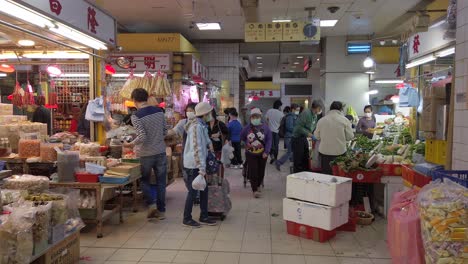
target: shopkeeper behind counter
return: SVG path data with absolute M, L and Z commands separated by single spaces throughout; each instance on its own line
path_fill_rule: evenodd
M 356 127 L 356 133 L 364 135 L 370 139 L 374 138 L 373 137 L 373 132 L 370 130 L 376 127 L 376 122 L 372 112 L 373 110 L 371 105 L 368 105 L 364 107 L 364 110 L 365 116 L 360 119 Z

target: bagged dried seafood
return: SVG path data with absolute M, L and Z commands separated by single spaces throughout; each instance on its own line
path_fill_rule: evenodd
M 23 175 L 15 175 L 4 180 L 3 188 L 7 189 L 16 190 L 26 190 L 32 193 L 42 192 L 49 189 L 49 178 L 43 176 Z
M 15 210 L 9 215 L 0 215 L 0 264 L 18 264 L 29 263 L 33 254 L 34 245 L 33 238 L 33 234 L 32 230 L 34 217 L 30 217 L 33 213 L 33 208 L 26 209 L 21 209 Z

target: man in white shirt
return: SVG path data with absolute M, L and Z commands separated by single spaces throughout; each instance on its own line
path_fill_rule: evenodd
M 284 115 L 282 111 L 280 109 L 282 105 L 282 104 L 281 100 L 276 100 L 274 103 L 273 108 L 267 111 L 266 115 L 265 115 L 267 123 L 272 133 L 272 147 L 270 153 L 271 161 L 270 159 L 270 164 L 272 164 L 277 160 L 279 149 L 279 130 L 281 122 L 282 119 Z

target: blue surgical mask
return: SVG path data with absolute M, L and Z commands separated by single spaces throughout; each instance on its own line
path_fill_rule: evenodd
M 255 126 L 259 126 L 261 123 L 261 119 L 256 119 L 258 118 L 254 119 L 251 119 L 251 124 Z

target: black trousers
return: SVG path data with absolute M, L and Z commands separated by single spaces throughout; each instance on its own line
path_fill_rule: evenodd
M 263 159 L 262 155 L 257 155 L 246 153 L 247 172 L 247 176 L 250 181 L 252 190 L 255 193 L 263 182 L 265 174 L 265 171 L 267 159 Z
M 241 150 L 241 143 L 239 142 L 232 142 L 232 146 L 234 149 L 234 157 L 231 161 L 231 164 L 234 165 L 241 165 L 243 164 Z
M 277 160 L 279 151 L 279 145 L 280 137 L 278 133 L 276 133 L 272 132 L 272 144 L 270 153 L 270 157 L 275 160 Z
M 320 152 L 321 161 L 322 173 L 325 174 L 332 175 L 332 166 L 329 164 L 332 162 L 337 158 L 343 155 L 332 156 L 334 155 L 325 155 L 321 153 Z
M 294 169 L 294 173 L 297 173 L 305 171 L 309 171 L 309 159 L 310 155 L 309 150 L 309 145 L 308 141 L 306 137 L 293 137 L 291 142 L 292 146 L 293 156 Z

